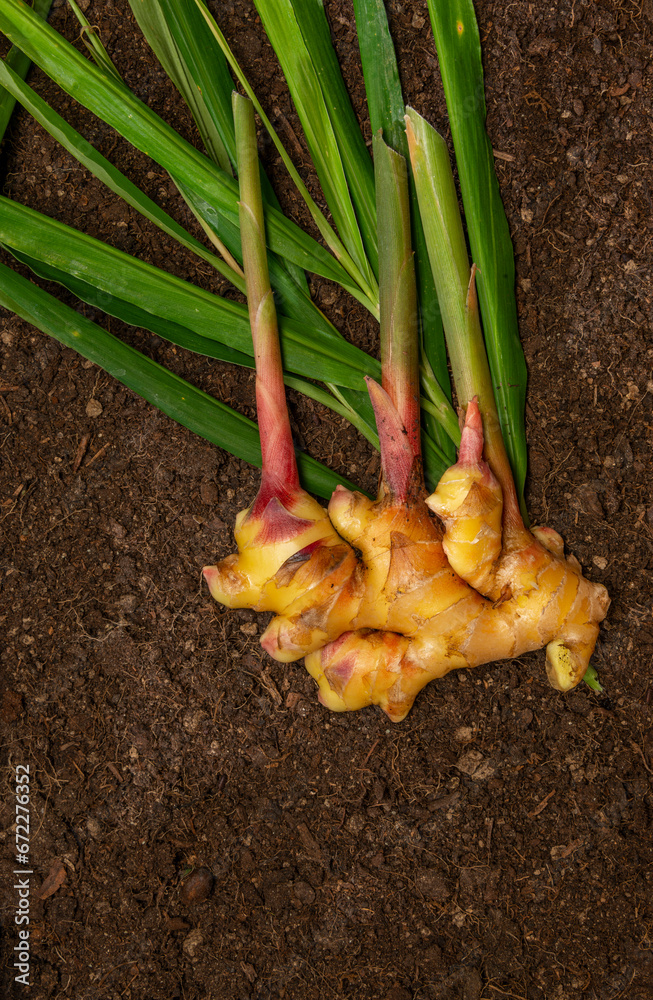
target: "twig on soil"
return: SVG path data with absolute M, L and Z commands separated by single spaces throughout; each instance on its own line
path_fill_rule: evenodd
M 106 766 L 117 779 L 121 783 L 123 782 L 123 778 L 115 765 L 111 762 L 107 762 L 105 766 Z
M 546 807 L 549 801 L 555 793 L 555 788 L 552 791 L 548 793 L 542 801 L 531 811 L 527 814 L 528 818 L 533 818 L 540 814 Z
M 87 468 L 91 465 L 98 459 L 103 456 L 106 451 L 110 446 L 111 442 L 107 442 L 104 446 L 97 451 L 85 464 L 85 468 Z
M 9 391 L 9 388 L 4 390 L 0 390 L 0 402 L 6 413 L 7 417 L 7 422 L 10 427 L 13 423 L 13 416 L 8 404 L 1 393 L 5 391 Z
M 72 468 L 73 473 L 78 471 L 87 449 L 91 438 L 90 434 L 85 434 L 81 439 L 78 446 Z
M 374 751 L 378 745 L 381 740 L 377 739 L 372 746 L 363 762 L 361 769 L 364 768 L 370 759 Z

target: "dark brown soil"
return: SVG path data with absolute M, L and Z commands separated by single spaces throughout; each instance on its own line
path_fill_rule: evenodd
M 649 0 L 561 0 L 554 4 L 477 1 L 487 72 L 488 124 L 516 250 L 521 330 L 529 364 L 530 508 L 534 519 L 559 529 L 591 578 L 606 583 L 614 600 L 594 657 L 605 691 L 599 696 L 583 685 L 566 698 L 547 687 L 541 653 L 451 676 L 426 688 L 406 722 L 394 727 L 377 711 L 332 716 L 316 703 L 313 683 L 298 665 L 282 666 L 263 655 L 257 641 L 264 623 L 252 612 L 228 612 L 213 604 L 199 582 L 201 566 L 231 551 L 233 517 L 256 493 L 257 473 L 167 420 L 95 367 L 0 311 L 1 710 L 4 735 L 2 925 L 4 994 L 44 1000 L 250 1000 L 339 998 L 412 1000 L 649 1000 L 653 997 L 652 498 L 653 403 L 651 315 L 653 216 L 653 3 Z M 86 176 L 24 113 L 13 121 L 0 164 L 5 193 L 219 292 L 221 283 Z M 82 4 L 129 84 L 173 125 L 197 141 L 183 106 L 142 42 L 124 0 L 88 0 Z M 447 131 L 425 0 L 389 1 L 408 101 Z M 210 2 L 288 143 L 298 126 L 251 3 Z M 31 767 L 31 989 L 14 985 L 14 770 L 21 762 Z M 292 396 L 293 416 L 307 451 L 372 489 L 379 461 L 337 418 Z M 180 219 L 188 221 L 168 179 L 33 71 L 31 81 L 101 149 Z M 200 360 L 111 321 L 111 328 L 204 388 L 252 416 L 251 375 Z M 326 5 L 356 107 L 366 113 L 349 0 L 328 0 Z M 343 333 L 374 350 L 375 329 L 338 290 L 316 284 L 316 297 Z M 287 211 L 305 222 L 268 146 L 264 148 Z M 51 22 L 71 38 L 78 34 L 72 14 L 56 0 Z M 51 872 L 55 889 L 42 900 L 36 891 Z

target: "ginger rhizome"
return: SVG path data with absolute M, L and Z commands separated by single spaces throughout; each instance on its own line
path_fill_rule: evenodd
M 264 504 L 259 500 L 239 517 L 236 533 L 240 553 L 205 571 L 213 596 L 228 606 L 272 610 L 278 613 L 264 634 L 261 645 L 276 659 L 286 661 L 307 654 L 306 667 L 318 684 L 321 702 L 333 710 L 351 710 L 378 703 L 393 721 L 403 720 L 419 691 L 432 680 L 458 668 L 473 667 L 547 646 L 547 670 L 552 686 L 564 692 L 574 687 L 585 674 L 609 600 L 604 587 L 585 580 L 575 559 L 564 559 L 561 537 L 549 529 L 511 531 L 509 546 L 504 545 L 500 521 L 501 489 L 481 456 L 483 443 L 477 404 L 471 402 L 461 444 L 462 459 L 444 475 L 435 493 L 428 499 L 416 475 L 415 456 L 397 462 L 397 418 L 392 420 L 393 403 L 374 382 L 369 386 L 377 413 L 382 405 L 387 413 L 378 423 L 386 475 L 378 501 L 338 487 L 326 511 L 297 492 L 282 505 L 277 494 Z M 400 484 L 399 468 L 410 470 Z
M 495 516 L 502 503 L 500 487 L 481 458 L 483 439 L 479 432 L 478 406 L 471 402 L 461 444 L 462 460 L 444 475 L 435 493 L 427 499 L 415 489 L 404 503 L 396 506 L 389 492 L 375 503 L 360 494 L 338 489 L 329 507 L 330 517 L 340 534 L 361 552 L 366 590 L 353 625 L 358 628 L 307 657 L 306 666 L 320 688 L 320 700 L 332 710 L 348 710 L 378 703 L 393 721 L 404 719 L 417 693 L 430 681 L 454 670 L 512 657 L 546 646 L 548 679 L 555 688 L 564 692 L 574 687 L 586 671 L 609 600 L 604 587 L 585 580 L 575 559 L 564 560 L 561 536 L 546 530 L 511 532 L 506 546 Z M 472 579 L 483 588 L 482 594 L 471 586 Z M 436 510 L 442 521 L 433 517 L 429 510 Z
M 249 307 L 257 370 L 257 398 L 263 465 L 261 488 L 252 506 L 238 515 L 235 534 L 239 552 L 204 570 L 213 597 L 225 605 L 277 613 L 260 640 L 271 656 L 284 662 L 306 656 L 306 667 L 317 683 L 322 704 L 339 712 L 377 703 L 394 722 L 404 718 L 422 687 L 453 669 L 472 667 L 547 646 L 547 675 L 557 690 L 569 691 L 585 674 L 609 600 L 604 587 L 586 581 L 575 558 L 564 558 L 562 538 L 549 528 L 525 528 L 498 423 L 486 361 L 484 365 L 473 268 L 467 272 L 468 284 L 460 313 L 461 338 L 452 354 L 467 363 L 468 378 L 456 380 L 458 398 L 467 405 L 458 458 L 429 497 L 424 486 L 420 448 L 417 314 L 405 162 L 376 138 L 375 144 L 380 242 L 381 352 L 383 387 L 366 379 L 380 439 L 382 476 L 377 500 L 338 486 L 326 511 L 300 488 L 287 412 L 274 307 L 267 278 L 262 213 L 256 196 L 257 170 L 241 164 L 241 224 Z M 252 143 L 253 122 L 246 122 Z

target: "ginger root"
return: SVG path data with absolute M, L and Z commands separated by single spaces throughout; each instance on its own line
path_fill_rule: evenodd
M 330 501 L 328 513 L 302 491 L 295 492 L 283 507 L 277 496 L 240 514 L 235 532 L 240 552 L 203 571 L 215 598 L 226 605 L 278 612 L 260 641 L 275 659 L 287 661 L 306 655 L 306 668 L 318 683 L 320 701 L 332 710 L 351 710 L 378 703 L 392 721 L 404 719 L 419 691 L 430 681 L 456 669 L 504 659 L 547 646 L 547 671 L 552 686 L 564 692 L 576 686 L 585 672 L 610 601 L 604 586 L 586 581 L 575 558 L 564 558 L 562 538 L 550 529 L 511 528 L 505 538 L 501 526 L 502 490 L 482 458 L 483 438 L 478 406 L 469 404 L 458 463 L 445 473 L 434 494 L 426 499 L 414 474 L 402 497 L 386 483 L 377 502 L 339 486 Z M 392 419 L 392 403 L 379 386 L 370 389 L 377 414 L 383 409 L 385 422 Z
M 337 489 L 328 510 L 337 531 L 361 552 L 365 593 L 353 624 L 357 629 L 306 657 L 306 667 L 318 684 L 320 700 L 332 710 L 350 710 L 377 703 L 394 722 L 403 720 L 420 690 L 432 680 L 453 670 L 517 656 L 547 646 L 547 674 L 553 687 L 563 692 L 572 689 L 584 675 L 610 601 L 604 586 L 586 581 L 575 558 L 564 559 L 561 537 L 549 529 L 511 529 L 504 541 L 496 514 L 502 505 L 501 489 L 482 459 L 483 439 L 476 402 L 469 405 L 458 464 L 446 472 L 434 494 L 425 501 L 418 496 L 398 507 L 390 496 L 374 503 L 359 494 Z M 428 514 L 428 508 L 436 510 L 445 527 Z
M 348 629 L 359 602 L 357 594 L 357 559 L 352 549 L 336 533 L 326 511 L 304 491 L 297 487 L 281 501 L 277 492 L 270 498 L 258 496 L 255 504 L 238 514 L 235 530 L 238 553 L 227 557 L 216 566 L 205 567 L 203 573 L 213 598 L 227 607 L 277 612 L 263 635 L 260 643 L 273 658 L 283 662 L 292 662 L 321 647 Z

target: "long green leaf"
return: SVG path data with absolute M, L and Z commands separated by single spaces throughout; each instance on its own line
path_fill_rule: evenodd
M 33 116 L 85 166 L 136 209 L 181 243 L 201 256 L 240 287 L 237 277 L 115 168 L 25 84 L 0 62 L 0 81 L 5 83 Z M 83 300 L 130 324 L 147 329 L 182 347 L 231 363 L 253 366 L 252 358 L 221 343 L 204 337 L 151 312 L 146 312 L 106 291 L 14 249 L 14 255 L 41 276 L 59 282 Z M 340 336 L 302 289 L 295 286 L 291 276 L 278 266 L 276 257 L 271 256 L 270 265 L 276 290 L 275 298 L 281 314 L 291 316 L 309 328 L 317 326 L 329 337 Z M 306 394 L 330 406 L 353 423 L 373 444 L 376 439 L 374 419 L 367 393 L 354 390 L 341 390 L 350 394 L 342 405 L 329 396 L 329 401 L 316 396 L 313 384 L 295 379 L 292 384 Z
M 214 359 L 252 369 L 254 368 L 254 359 L 219 342 L 203 337 L 180 325 L 146 312 L 131 304 L 99 291 L 92 285 L 75 278 L 13 249 L 14 257 L 44 279 L 56 282 L 69 289 L 81 300 L 130 325 L 147 330 L 186 350 Z M 333 395 L 307 379 L 284 374 L 286 385 L 326 406 L 353 424 L 371 443 L 378 451 L 379 443 L 373 421 L 369 423 L 362 419 L 356 409 L 347 403 L 345 392 L 364 399 L 364 394 L 351 390 L 341 390 L 336 386 L 332 387 Z
M 183 178 L 186 184 L 215 208 L 213 226 L 219 236 L 221 216 L 237 226 L 237 189 L 234 181 L 194 148 L 119 82 L 111 79 L 90 63 L 56 32 L 38 18 L 19 0 L 2 0 L 0 7 L 0 29 L 69 94 L 117 130 L 138 149 L 150 156 L 175 177 Z M 266 210 L 266 225 L 270 248 L 300 267 L 335 281 L 359 299 L 361 294 L 340 265 L 310 237 L 273 208 Z
M 224 60 L 214 56 L 203 69 L 203 87 L 199 88 L 188 63 L 188 53 L 180 51 L 179 41 L 172 33 L 161 3 L 154 0 L 129 0 L 131 9 L 142 32 L 171 80 L 190 108 L 206 149 L 216 163 L 227 173 L 231 173 L 234 160 L 233 127 L 232 116 L 215 96 L 223 91 L 225 87 L 232 89 L 232 81 Z M 197 25 L 193 25 L 193 30 L 197 31 Z
M 244 284 L 232 270 L 194 238 L 105 158 L 5 64 L 0 61 L 0 84 L 19 101 L 28 112 L 74 157 L 113 191 L 162 230 L 206 261 L 244 292 Z
M 115 65 L 112 61 L 100 39 L 98 29 L 87 20 L 75 0 L 68 0 L 69 5 L 81 26 L 81 38 L 95 64 L 105 72 L 120 80 L 121 77 Z
M 374 414 L 368 393 L 339 387 L 329 383 L 327 387 L 343 408 L 336 410 L 357 428 L 362 435 L 370 442 L 377 451 L 379 450 L 379 441 Z M 332 404 L 326 403 L 334 409 L 337 409 Z
M 405 103 L 402 92 L 396 54 L 390 33 L 384 0 L 354 0 L 354 10 L 372 134 L 376 135 L 382 129 L 385 143 L 407 158 L 408 153 L 404 125 Z
M 381 130 L 387 144 L 407 159 L 408 153 L 404 122 L 405 108 L 395 50 L 390 33 L 384 0 L 354 0 L 354 9 L 371 125 L 373 136 Z M 425 366 L 433 375 L 447 400 L 451 401 L 451 390 L 443 328 L 411 171 L 410 177 L 411 197 L 411 214 L 420 310 L 420 324 Z M 423 417 L 425 426 L 452 464 L 455 459 L 454 443 L 445 429 L 425 411 Z M 457 421 L 454 414 L 451 426 L 457 431 Z M 425 391 L 430 392 L 430 385 L 425 385 Z
M 244 291 L 244 284 L 218 259 L 193 238 L 96 150 L 34 92 L 0 62 L 0 79 L 45 129 L 88 169 L 111 189 L 163 230 L 206 260 Z M 94 289 L 92 285 L 58 271 L 54 274 L 52 266 L 32 260 L 26 262 L 39 274 L 49 276 L 63 284 L 85 301 L 105 310 L 129 323 L 147 328 L 179 344 L 223 360 L 243 363 L 233 349 L 207 339 L 198 341 L 196 347 L 170 336 L 161 328 L 167 323 L 174 329 L 170 321 L 149 312 L 137 317 L 137 307 L 124 301 L 104 290 Z M 309 328 L 317 326 L 330 337 L 340 336 L 303 290 L 295 285 L 291 276 L 278 265 L 276 257 L 271 254 L 270 265 L 278 308 L 283 315 L 291 316 Z M 373 444 L 376 436 L 374 418 L 366 391 L 347 390 L 340 388 L 347 397 L 344 405 L 348 410 L 347 416 Z M 234 227 L 233 242 L 239 246 L 238 234 Z M 186 330 L 188 338 L 198 338 L 198 334 Z
M 423 434 L 422 439 L 424 471 L 425 482 L 427 490 L 434 491 L 444 472 L 450 467 L 451 463 L 449 458 L 429 436 Z
M 224 35 L 209 14 L 202 0 L 194 0 L 206 22 L 213 37 L 219 46 L 241 86 L 254 105 L 256 111 L 278 152 L 297 190 L 303 199 L 320 234 L 335 257 L 357 285 L 361 292 L 357 297 L 373 315 L 378 315 L 378 290 L 372 286 L 361 271 L 311 195 L 299 174 L 278 135 L 260 103 L 246 76 L 237 61 Z
M 160 315 L 205 337 L 217 340 L 236 350 L 251 354 L 251 341 L 247 310 L 243 305 L 215 296 L 180 279 L 58 222 L 5 198 L 0 198 L 0 242 L 77 278 L 124 301 L 130 302 L 145 312 Z M 364 387 L 363 376 L 379 371 L 378 363 L 336 334 L 306 327 L 286 317 L 282 322 L 282 336 L 285 367 L 301 375 L 318 378 L 356 389 Z
M 293 11 L 310 59 L 317 76 L 331 122 L 357 217 L 366 253 L 374 271 L 378 275 L 378 241 L 377 237 L 374 175 L 372 163 L 360 126 L 353 109 L 334 47 L 323 3 L 317 0 L 291 0 Z
M 44 332 L 102 367 L 114 377 L 175 420 L 203 438 L 260 468 L 261 457 L 257 426 L 253 422 L 159 365 L 76 312 L 4 265 L 0 264 L 0 304 Z M 353 490 L 354 485 L 300 451 L 297 456 L 301 477 L 305 487 L 320 496 L 329 498 L 339 482 Z
M 195 0 L 129 0 L 133 12 L 148 42 L 166 70 L 170 58 L 165 51 L 168 44 L 173 48 L 175 60 L 179 64 L 184 86 L 180 91 L 192 110 L 193 102 L 200 101 L 199 112 L 202 118 L 209 118 L 218 133 L 229 158 L 229 173 L 235 164 L 234 130 L 231 97 L 234 85 L 224 54 L 216 44 L 207 23 Z M 264 201 L 279 210 L 279 203 L 267 177 L 261 167 L 261 178 Z M 307 287 L 302 272 L 286 262 L 295 280 L 305 291 Z M 203 126 L 205 130 L 210 127 L 208 123 Z
M 56 282 L 70 291 L 82 301 L 125 323 L 148 331 L 182 348 L 220 361 L 245 367 L 253 368 L 253 358 L 218 341 L 203 336 L 188 328 L 159 315 L 149 312 L 94 285 L 5 244 L 6 249 L 18 260 L 43 279 Z
M 429 7 L 449 116 L 472 256 L 478 267 L 478 290 L 488 355 L 501 427 L 513 470 L 518 493 L 522 500 L 527 461 L 524 415 L 526 380 L 526 365 L 519 338 L 514 289 L 514 255 L 495 171 L 492 148 L 485 127 L 486 113 L 480 39 L 472 0 L 429 0 Z
M 150 46 L 191 110 L 207 150 L 219 167 L 231 174 L 235 161 L 234 132 L 231 99 L 234 84 L 223 53 L 215 43 L 205 19 L 200 12 L 195 0 L 130 0 L 130 6 Z M 295 283 L 308 295 L 308 286 L 303 271 L 288 261 L 282 259 L 281 266 L 288 271 Z M 260 167 L 264 201 L 276 209 L 281 208 L 267 176 Z M 183 185 L 182 194 L 202 223 L 207 222 L 199 200 Z
M 25 79 L 31 65 L 31 60 L 18 48 L 12 47 L 5 58 L 4 62 L 21 79 Z M 0 142 L 2 141 L 15 106 L 16 98 L 9 92 L 0 87 Z M 49 16 L 52 0 L 34 0 L 34 12 L 45 20 Z
M 341 239 L 361 272 L 366 276 L 368 287 L 375 288 L 375 275 L 367 257 L 334 129 L 316 71 L 296 16 L 291 0 L 256 0 L 257 8 L 268 36 L 278 57 L 296 107 L 323 192 Z
M 88 169 L 112 190 L 157 226 L 204 259 L 243 292 L 245 288 L 243 280 L 178 224 L 98 152 L 26 84 L 0 61 L 0 84 L 8 88 L 39 123 Z M 335 329 L 311 300 L 304 282 L 297 284 L 295 277 L 274 255 L 270 255 L 270 268 L 276 303 L 281 313 L 307 325 L 321 329 L 330 336 L 337 335 Z M 228 248 L 240 259 L 240 240 L 237 227 L 223 221 L 220 228 Z M 215 214 L 209 205 L 196 195 L 194 202 L 196 210 L 208 221 L 215 221 Z

